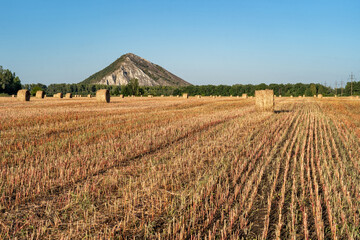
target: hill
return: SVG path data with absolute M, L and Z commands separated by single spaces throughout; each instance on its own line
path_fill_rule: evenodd
M 123 55 L 104 69 L 92 75 L 80 83 L 91 84 L 120 85 L 126 85 L 130 79 L 137 78 L 140 86 L 186 86 L 191 84 L 187 82 L 166 70 L 160 66 L 153 63 L 132 53 L 128 53 Z

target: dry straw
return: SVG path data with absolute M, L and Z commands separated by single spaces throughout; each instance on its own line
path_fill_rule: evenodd
M 259 90 L 255 91 L 255 104 L 257 109 L 263 111 L 274 111 L 274 95 L 273 90 L 268 90 Z
M 248 96 L 245 92 L 244 94 L 243 92 L 242 97 L 244 99 L 248 98 Z
M 188 99 L 188 93 L 183 93 L 183 98 Z
M 110 101 L 110 95 L 109 90 L 105 89 L 100 89 L 102 90 L 98 90 L 96 93 L 96 98 L 98 102 L 104 102 L 109 103 Z
M 17 93 L 17 99 L 21 101 L 30 101 L 30 92 L 26 89 L 21 89 L 23 90 L 19 90 Z
M 65 98 L 69 99 L 72 98 L 72 93 L 66 93 L 65 96 Z
M 44 91 L 37 91 L 36 94 L 36 98 L 44 98 Z
M 87 96 L 88 98 L 92 98 L 91 94 L 88 94 Z
M 153 95 L 148 95 L 148 98 L 153 98 Z
M 120 98 L 124 98 L 124 95 L 122 94 L 121 93 Z
M 318 94 L 318 98 L 322 98 L 324 96 L 322 94 Z

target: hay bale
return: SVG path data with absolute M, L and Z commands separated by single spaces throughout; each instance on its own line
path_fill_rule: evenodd
M 66 93 L 65 96 L 65 98 L 69 99 L 72 98 L 72 93 Z
M 279 98 L 283 97 L 281 96 L 283 95 L 279 95 Z
M 19 90 L 17 93 L 17 99 L 21 101 L 30 101 L 30 92 L 26 89 L 21 89 L 23 90 Z
M 12 95 L 12 98 L 15 98 L 15 95 Z
M 244 94 L 243 92 L 242 97 L 244 99 L 248 98 L 248 96 L 245 92 Z
M 92 98 L 91 94 L 88 94 L 87 96 L 88 98 Z
M 164 97 L 164 95 L 161 95 L 161 97 Z
M 44 91 L 37 91 L 36 94 L 36 98 L 44 98 Z
M 105 89 L 100 89 L 102 90 L 98 90 L 96 93 L 96 98 L 98 102 L 104 102 L 109 103 L 110 101 L 110 95 L 109 90 Z
M 255 104 L 257 109 L 263 111 L 274 111 L 274 104 L 275 106 L 274 99 L 274 95 L 273 90 L 268 90 L 268 89 L 266 90 L 256 90 L 255 93 Z
M 56 98 L 63 98 L 63 94 L 62 93 L 58 93 L 53 96 Z
M 199 99 L 201 98 L 201 95 L 199 95 L 195 96 Z
M 183 93 L 183 98 L 188 99 L 188 93 Z
M 153 98 L 153 95 L 148 95 L 148 98 Z
M 122 94 L 121 93 L 120 98 L 124 98 L 124 95 Z
M 304 94 L 303 97 L 306 97 Z
M 318 98 L 322 98 L 324 96 L 322 94 L 318 94 Z
M 293 95 L 289 96 L 292 98 L 293 98 Z

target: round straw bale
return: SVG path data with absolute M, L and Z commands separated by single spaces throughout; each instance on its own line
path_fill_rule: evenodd
M 105 89 L 100 89 L 102 90 L 98 90 L 96 93 L 96 98 L 98 102 L 104 102 L 109 103 L 110 101 L 110 95 L 109 90 Z
M 189 99 L 188 98 L 188 93 L 183 93 L 183 98 Z
M 69 98 L 68 99 L 72 98 L 72 93 L 66 93 L 65 96 L 65 98 Z
M 91 94 L 88 94 L 87 97 L 90 98 L 92 97 Z
M 17 99 L 21 101 L 30 101 L 30 92 L 26 89 L 21 89 L 23 90 L 19 90 L 17 93 Z
M 44 94 L 45 96 L 44 91 L 37 91 L 36 94 L 36 98 L 44 98 Z
M 62 93 L 58 93 L 53 96 L 56 98 L 63 98 L 63 94 Z
M 274 99 L 274 95 L 273 90 L 267 89 L 265 90 L 256 90 L 255 93 L 255 105 L 258 110 L 265 111 L 274 111 L 274 106 L 275 104 Z

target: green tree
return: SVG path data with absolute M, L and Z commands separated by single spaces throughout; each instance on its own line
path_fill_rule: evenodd
M 0 93 L 12 94 L 16 94 L 19 89 L 20 91 L 21 87 L 21 83 L 19 78 L 13 73 L 9 70 L 7 69 L 3 69 L 2 65 L 1 67 L 0 65 Z
M 131 79 L 128 84 L 121 89 L 121 93 L 126 96 L 131 95 L 139 96 L 140 94 L 140 89 L 138 81 L 138 79 L 134 78 L 136 79 Z
M 309 87 L 310 91 L 310 96 L 313 96 L 317 94 L 317 89 L 315 84 L 310 84 L 310 89 Z

